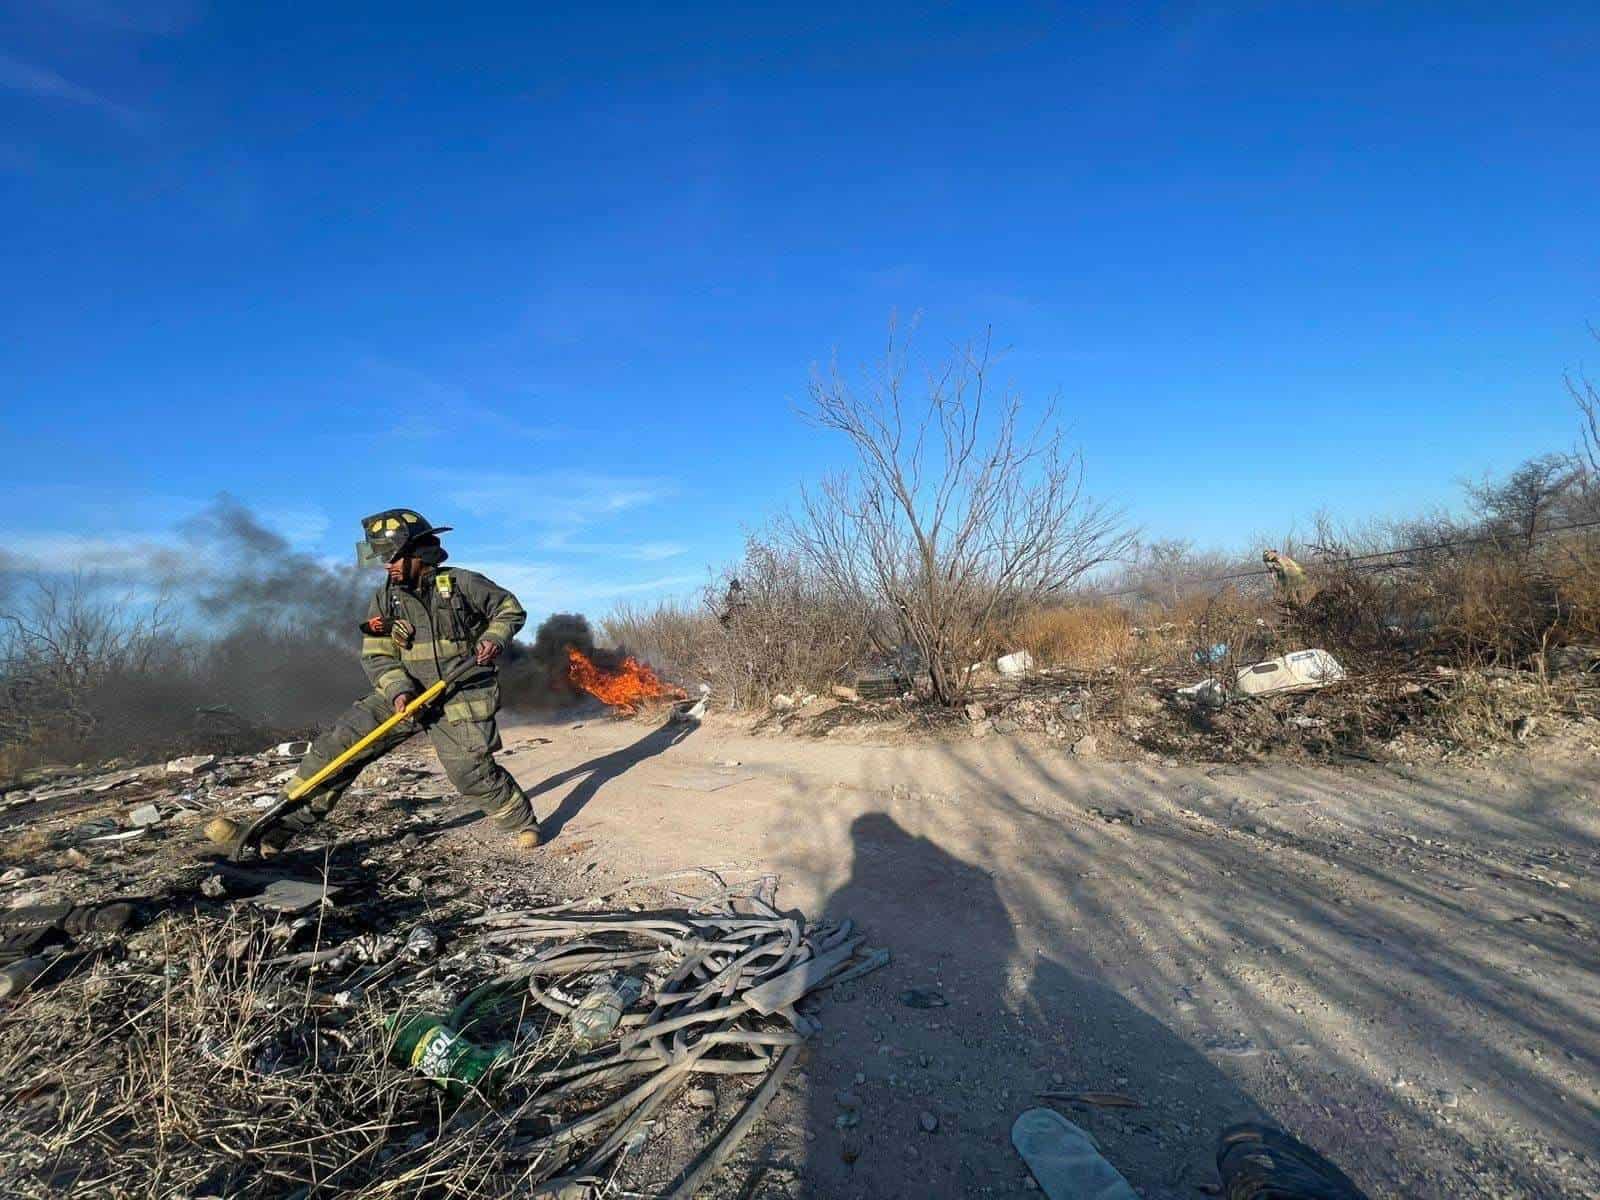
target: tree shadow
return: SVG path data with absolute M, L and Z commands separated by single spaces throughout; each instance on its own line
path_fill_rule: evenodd
M 541 839 L 545 844 L 558 837 L 565 824 L 577 816 L 603 786 L 638 764 L 662 753 L 686 739 L 698 726 L 693 722 L 669 722 L 648 733 L 633 743 L 550 776 L 525 790 L 530 800 L 582 777 L 581 781 L 564 796 L 554 813 L 540 819 Z
M 1082 947 L 1027 953 L 1019 945 L 1013 920 L 988 870 L 957 858 L 928 838 L 911 834 L 886 812 L 869 812 L 852 822 L 852 875 L 825 903 L 826 916 L 852 919 L 895 956 L 891 967 L 837 992 L 821 1011 L 825 1028 L 811 1067 L 805 1195 L 911 1195 L 954 1195 L 1017 1191 L 1027 1172 L 1010 1145 L 1010 1125 L 1023 1110 L 1045 1103 L 1036 1093 L 1049 1089 L 1126 1094 L 1139 1108 L 1069 1107 L 1062 1111 L 1097 1137 L 1112 1162 L 1148 1197 L 1189 1195 L 1197 1182 L 1215 1179 L 1210 1167 L 1218 1130 L 1233 1120 L 1265 1118 L 1261 1108 L 1207 1057 L 1116 991 L 1057 959 L 1086 960 Z M 944 1007 L 917 1008 L 931 996 L 945 999 Z

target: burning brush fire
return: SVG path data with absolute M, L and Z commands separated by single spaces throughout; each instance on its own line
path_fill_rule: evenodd
M 632 714 L 643 702 L 660 699 L 677 701 L 687 699 L 687 694 L 681 689 L 663 682 L 653 669 L 631 656 L 624 656 L 618 665 L 610 667 L 601 667 L 576 647 L 568 646 L 567 679 L 573 687 L 594 696 L 608 705 Z

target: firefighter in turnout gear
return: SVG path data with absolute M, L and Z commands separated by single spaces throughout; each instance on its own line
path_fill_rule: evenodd
M 261 837 L 262 853 L 280 852 L 290 839 L 324 820 L 361 769 L 421 730 L 426 732 L 450 781 L 462 796 L 476 803 L 525 848 L 538 846 L 538 824 L 525 793 L 493 755 L 501 746 L 495 716 L 500 703 L 495 664 L 527 617 L 516 596 L 479 573 L 443 566 L 448 556 L 437 537 L 451 527 L 434 527 L 412 509 L 390 509 L 364 519 L 365 540 L 356 547 L 360 565 L 383 566 L 387 576 L 374 595 L 361 627 L 361 663 L 374 691 L 351 707 L 312 747 L 297 769 L 295 780 L 305 780 L 405 706 L 425 688 L 471 658 L 472 665 L 443 700 L 401 724 L 342 769 Z M 211 836 L 225 842 L 229 831 L 220 830 Z

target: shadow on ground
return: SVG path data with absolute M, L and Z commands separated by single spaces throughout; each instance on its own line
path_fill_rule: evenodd
M 1096 1136 L 1108 1156 L 1147 1197 L 1190 1195 L 1194 1184 L 1214 1177 L 1210 1160 L 1218 1131 L 1229 1122 L 1265 1116 L 1247 1095 L 1191 1045 L 1099 981 L 1065 965 L 1062 955 L 1021 956 L 1011 918 L 988 869 L 955 857 L 928 838 L 911 834 L 886 812 L 858 815 L 849 828 L 854 860 L 849 879 L 828 898 L 827 916 L 852 917 L 867 928 L 874 943 L 893 947 L 894 965 L 834 997 L 823 1012 L 827 1026 L 810 1068 L 804 1196 L 946 1196 L 1020 1193 L 1026 1171 L 1010 1147 L 1010 1125 L 1045 1089 L 1120 1093 L 1142 1102 L 1136 1110 L 1068 1104 L 1062 1111 Z M 949 1006 L 923 1009 L 907 1006 L 912 991 L 944 997 Z
M 552 775 L 525 789 L 531 800 L 578 780 L 577 784 L 564 795 L 554 813 L 540 818 L 542 839 L 546 844 L 559 836 L 564 826 L 581 812 L 605 785 L 639 764 L 662 753 L 686 739 L 698 726 L 692 722 L 669 722 L 654 729 L 631 744 Z

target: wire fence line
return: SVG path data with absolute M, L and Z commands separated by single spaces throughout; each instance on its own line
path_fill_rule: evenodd
M 1374 570 L 1402 566 L 1406 564 L 1376 561 L 1422 551 L 1435 551 L 1470 545 L 1502 541 L 1505 534 L 1487 534 L 1472 537 L 1429 542 L 1361 555 L 1331 559 L 1341 565 L 1368 563 L 1369 565 L 1358 569 Z M 1224 575 L 1184 581 L 1184 586 L 1193 587 L 1267 576 L 1273 573 L 1268 567 Z M 1531 536 L 1531 540 L 1539 540 L 1551 535 L 1600 526 L 1600 519 L 1536 530 Z M 1098 599 L 1108 599 L 1121 596 L 1135 595 L 1148 591 L 1149 585 L 1109 591 L 1086 589 L 1086 593 Z

